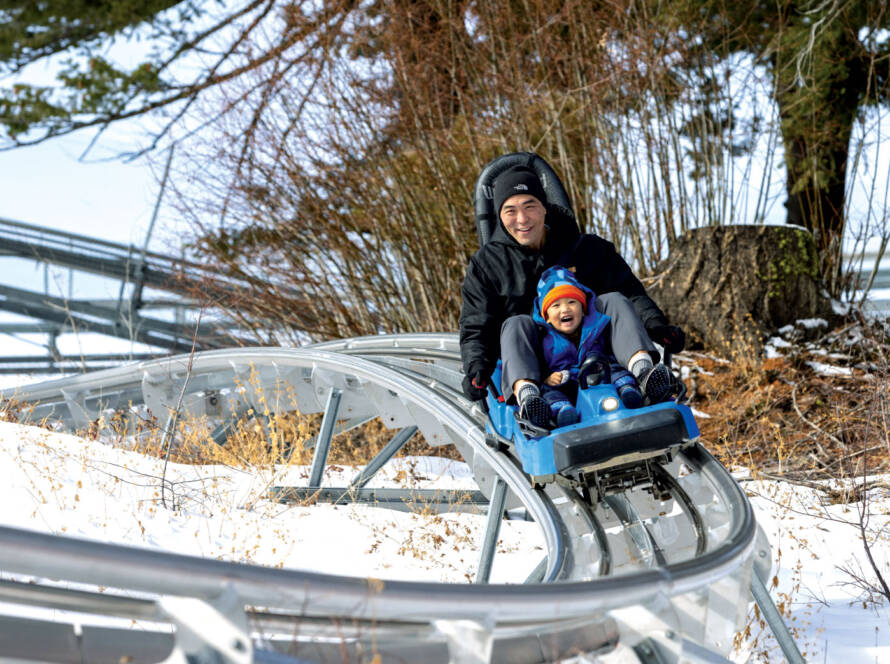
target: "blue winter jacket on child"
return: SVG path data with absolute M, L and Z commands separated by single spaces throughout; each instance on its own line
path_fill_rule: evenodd
M 593 352 L 601 353 L 611 360 L 611 381 L 619 389 L 628 386 L 636 386 L 636 382 L 631 374 L 615 360 L 603 333 L 611 320 L 608 316 L 597 311 L 594 305 L 596 298 L 595 293 L 579 282 L 571 271 L 561 266 L 554 266 L 544 271 L 538 284 L 533 314 L 533 319 L 538 323 L 541 334 L 541 352 L 550 372 L 568 370 L 568 381 L 555 387 L 544 384 L 541 389 L 542 395 L 549 401 L 560 400 L 560 394 L 547 394 L 558 391 L 564 398 L 574 401 L 578 383 L 580 364 Z M 580 338 L 577 345 L 547 322 L 541 312 L 542 304 L 547 294 L 556 287 L 567 284 L 578 288 L 587 296 L 586 311 L 582 321 Z
M 569 380 L 577 380 L 580 365 L 591 352 L 605 353 L 607 344 L 602 335 L 611 320 L 608 316 L 597 311 L 594 305 L 596 296 L 590 289 L 578 282 L 573 273 L 563 266 L 554 266 L 545 271 L 538 282 L 536 299 L 534 305 L 533 318 L 541 327 L 542 335 L 541 339 L 542 353 L 550 372 L 569 370 Z M 582 321 L 580 338 L 577 346 L 564 335 L 547 323 L 541 312 L 541 306 L 547 294 L 556 287 L 567 284 L 576 287 L 587 295 L 586 312 Z

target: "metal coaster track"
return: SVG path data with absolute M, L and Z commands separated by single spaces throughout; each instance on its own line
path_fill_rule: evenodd
M 769 575 L 769 547 L 758 531 L 747 498 L 726 470 L 699 445 L 684 449 L 663 467 L 670 498 L 660 501 L 645 491 L 627 490 L 590 506 L 576 492 L 555 484 L 535 490 L 509 451 L 485 434 L 485 415 L 461 396 L 457 335 L 417 334 L 358 338 L 295 349 L 272 348 L 208 351 L 187 357 L 153 360 L 0 393 L 29 404 L 33 419 L 56 418 L 72 429 L 82 428 L 113 409 L 170 418 L 177 405 L 190 414 L 233 418 L 262 400 L 304 413 L 323 412 L 308 487 L 280 487 L 281 494 L 322 489 L 330 500 L 360 500 L 376 494 L 365 485 L 418 430 L 432 446 L 453 444 L 472 470 L 479 489 L 464 509 L 487 510 L 486 531 L 480 546 L 476 584 L 452 584 L 365 579 L 246 565 L 0 527 L 0 569 L 36 581 L 0 583 L 0 600 L 9 603 L 174 624 L 175 635 L 81 626 L 79 640 L 71 641 L 72 625 L 35 620 L 44 638 L 16 640 L 17 652 L 0 656 L 28 655 L 47 661 L 81 661 L 87 646 L 136 661 L 292 662 L 297 661 L 382 661 L 521 662 L 554 661 L 582 653 L 605 653 L 626 662 L 722 662 L 731 649 L 733 636 L 744 624 L 752 581 Z M 504 511 L 525 513 L 540 528 L 547 555 L 522 584 L 487 584 Z M 333 434 L 376 417 L 398 433 L 347 487 L 320 486 Z M 431 499 L 406 489 L 387 498 L 389 506 Z M 61 589 L 41 579 L 56 579 L 106 591 Z M 0 620 L 0 632 L 29 633 L 21 622 Z M 46 635 L 58 633 L 67 650 Z M 52 659 L 52 646 L 66 653 Z
M 186 296 L 193 295 L 196 284 L 220 283 L 221 292 L 238 287 L 236 283 L 227 283 L 198 263 L 97 238 L 0 218 L 0 255 L 17 257 L 35 260 L 90 273 L 124 282 L 136 284 L 138 288 L 154 288 Z
M 77 299 L 52 295 L 21 284 L 0 284 L 0 310 L 41 320 L 37 323 L 0 323 L 0 331 L 8 333 L 46 333 L 53 339 L 64 331 L 95 332 L 177 352 L 188 352 L 194 347 L 200 350 L 226 347 L 245 342 L 237 325 L 216 313 L 197 326 L 143 314 L 150 309 L 164 309 L 176 314 L 177 319 L 221 300 L 229 300 L 250 285 L 244 280 L 223 276 L 198 263 L 105 240 L 0 218 L 0 258 L 24 259 L 46 265 L 53 265 L 119 282 L 119 296 L 115 299 Z M 53 349 L 50 356 L 0 358 L 0 373 L 72 370 L 107 366 L 110 361 L 127 361 L 127 356 L 63 356 Z M 146 289 L 166 291 L 174 297 L 158 298 L 155 293 L 147 297 Z M 196 293 L 201 293 L 206 301 L 195 302 Z M 294 298 L 294 293 L 285 290 L 282 294 Z

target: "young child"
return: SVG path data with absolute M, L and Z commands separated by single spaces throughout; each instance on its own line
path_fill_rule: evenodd
M 625 406 L 633 409 L 643 404 L 643 392 L 639 389 L 634 375 L 612 358 L 604 333 L 611 319 L 594 308 L 595 294 L 577 281 L 573 274 L 564 267 L 554 266 L 545 271 L 538 284 L 533 316 L 540 329 L 540 355 L 547 367 L 540 390 L 532 381 L 520 387 L 516 396 L 522 411 L 532 413 L 531 421 L 538 425 L 543 419 L 543 407 L 548 407 L 546 418 L 560 427 L 579 422 L 580 416 L 574 404 L 579 386 L 579 369 L 584 360 L 594 354 L 610 358 L 611 380 Z M 647 352 L 643 354 L 647 366 L 640 366 L 640 378 L 646 383 L 656 379 L 659 383 L 670 382 L 670 370 L 662 364 L 653 366 Z M 667 390 L 659 388 L 659 399 L 667 396 Z M 631 360 L 632 366 L 637 358 L 636 354 Z

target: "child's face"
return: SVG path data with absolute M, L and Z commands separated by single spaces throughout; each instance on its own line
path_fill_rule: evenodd
M 570 334 L 576 331 L 582 322 L 583 316 L 583 307 L 580 301 L 573 298 L 560 298 L 552 303 L 546 310 L 547 317 L 546 321 L 557 330 L 565 334 Z

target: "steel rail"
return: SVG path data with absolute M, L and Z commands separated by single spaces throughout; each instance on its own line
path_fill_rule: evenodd
M 692 519 L 697 538 L 696 554 L 687 560 L 613 576 L 582 580 L 551 582 L 562 577 L 567 561 L 567 535 L 552 501 L 542 492 L 533 491 L 513 458 L 486 444 L 484 431 L 455 392 L 455 385 L 436 390 L 436 378 L 426 380 L 417 372 L 398 367 L 407 355 L 419 360 L 418 364 L 458 361 L 457 335 L 422 334 L 369 337 L 326 343 L 300 349 L 241 349 L 195 354 L 189 386 L 192 391 L 217 388 L 249 363 L 272 365 L 276 371 L 314 367 L 382 386 L 436 417 L 448 430 L 470 445 L 474 454 L 504 480 L 541 527 L 548 553 L 544 583 L 528 585 L 461 585 L 360 579 L 289 570 L 272 569 L 0 528 L 0 566 L 6 571 L 164 595 L 196 597 L 210 601 L 230 587 L 245 604 L 298 612 L 301 616 L 335 616 L 359 620 L 428 621 L 465 619 L 496 622 L 499 627 L 557 620 L 600 620 L 604 610 L 656 602 L 660 599 L 701 590 L 750 564 L 756 530 L 748 499 L 725 469 L 699 445 L 682 451 L 683 461 L 706 481 L 727 508 L 729 523 L 724 536 L 707 553 L 701 550 L 705 527 L 691 499 L 682 492 L 682 510 Z M 70 405 L 72 395 L 97 403 L 116 394 L 136 395 L 147 382 L 165 380 L 176 386 L 185 378 L 186 357 L 141 362 L 88 375 L 65 378 L 15 390 L 4 390 L 0 396 Z M 606 571 L 611 561 L 603 529 L 590 510 L 579 516 L 600 546 Z
M 316 367 L 351 375 L 387 388 L 435 416 L 449 429 L 469 442 L 475 450 L 504 480 L 516 496 L 520 499 L 541 528 L 550 559 L 547 578 L 554 581 L 564 558 L 562 536 L 552 511 L 536 492 L 531 489 L 523 473 L 504 456 L 499 455 L 485 444 L 485 434 L 473 419 L 438 394 L 394 370 L 356 356 L 338 354 L 312 348 L 298 349 L 260 348 L 210 351 L 193 355 L 190 383 L 200 384 L 194 375 L 218 372 L 233 372 L 232 363 L 261 364 L 263 360 L 275 361 L 276 366 Z M 2 392 L 0 396 L 13 396 L 24 401 L 37 401 L 51 397 L 64 398 L 64 394 L 90 387 L 99 392 L 130 389 L 154 374 L 164 376 L 179 370 L 184 372 L 186 357 L 152 360 L 102 372 L 98 375 L 86 375 L 49 381 L 36 388 Z
M 83 389 L 101 390 L 118 389 L 124 385 L 137 384 L 133 379 L 134 374 L 151 373 L 178 361 L 185 367 L 187 355 L 146 360 L 96 372 L 74 375 L 41 382 L 32 386 L 25 386 L 0 390 L 0 398 L 14 398 L 29 402 L 42 401 L 52 397 L 60 397 L 62 389 L 77 391 Z M 446 351 L 445 359 L 459 358 L 458 336 L 454 334 L 430 333 L 413 333 L 415 334 L 370 336 L 324 342 L 310 345 L 303 348 L 355 354 L 381 350 L 385 348 L 402 349 L 413 355 L 421 357 L 429 351 Z M 279 347 L 256 348 L 215 351 L 209 352 L 239 353 L 238 358 L 263 353 L 285 353 L 295 349 L 286 349 Z
M 740 514 L 727 540 L 719 547 L 697 558 L 621 576 L 535 585 L 490 584 L 485 586 L 363 579 L 301 571 L 269 568 L 47 534 L 0 526 L 0 565 L 8 573 L 48 576 L 77 582 L 169 595 L 196 597 L 212 600 L 231 586 L 246 604 L 299 610 L 310 615 L 351 616 L 382 619 L 490 619 L 500 622 L 509 622 L 590 616 L 591 612 L 644 603 L 706 587 L 738 568 L 754 547 L 754 520 L 746 500 L 735 501 Z M 704 473 L 720 464 L 699 447 L 692 454 L 701 460 Z M 716 476 L 719 490 L 743 499 L 739 486 Z
M 600 552 L 600 559 L 598 569 L 599 576 L 606 576 L 611 572 L 612 556 L 607 538 L 602 525 L 592 512 L 591 507 L 585 503 L 578 492 L 565 487 L 560 486 L 559 490 L 571 501 L 575 510 L 586 525 L 596 542 Z
M 421 372 L 428 364 L 413 363 L 400 359 L 408 356 L 426 359 L 432 358 L 460 362 L 459 345 L 456 335 L 449 337 L 432 334 L 372 336 L 346 340 L 334 341 L 315 345 L 352 354 L 359 354 L 412 373 Z M 666 559 L 658 544 L 646 525 L 633 515 L 634 511 L 633 505 L 620 496 L 607 500 L 632 537 L 632 543 L 636 546 L 641 558 L 650 560 L 650 565 L 665 566 Z M 672 498 L 677 501 L 688 518 L 696 539 L 695 556 L 700 556 L 706 550 L 707 534 L 702 517 L 681 485 L 660 465 L 656 465 L 655 472 L 669 489 Z M 576 492 L 564 491 L 564 495 L 574 504 L 574 515 L 583 520 L 585 526 L 593 536 L 600 552 L 599 575 L 604 576 L 610 572 L 611 560 L 609 545 L 601 524 L 594 514 L 584 506 Z M 450 370 L 442 369 L 425 369 L 430 376 L 441 379 Z M 460 373 L 453 373 L 453 391 L 457 390 Z M 528 580 L 539 579 L 534 571 Z
M 255 649 L 253 661 L 259 663 L 269 661 L 277 664 L 311 662 L 363 661 L 362 654 L 370 651 L 380 654 L 384 660 L 444 662 L 448 659 L 448 638 L 436 624 L 428 621 L 364 619 L 351 618 L 347 621 L 301 615 L 295 631 L 295 616 L 291 613 L 277 613 L 247 608 L 245 612 L 264 649 Z M 101 642 L 102 661 L 164 661 L 174 647 L 174 636 L 165 630 L 136 632 L 126 627 L 94 627 L 76 622 L 8 618 L 0 615 L 0 634 L 16 634 L 15 645 L 4 639 L 0 651 L 6 656 L 17 655 L 31 662 L 37 649 L 50 651 L 55 657 L 44 655 L 46 661 L 73 662 L 91 660 Z M 587 618 L 518 623 L 497 631 L 492 640 L 494 661 L 516 664 L 558 661 L 583 651 L 599 652 L 613 649 L 619 640 L 618 628 L 614 620 L 600 617 L 594 622 Z M 89 592 L 6 581 L 0 588 L 0 599 L 19 605 L 130 620 L 137 619 L 162 626 L 170 620 L 156 600 L 137 600 L 104 592 Z M 74 634 L 88 653 L 75 651 Z M 298 659 L 278 654 L 276 650 L 303 657 Z
M 0 580 L 0 600 L 36 607 L 44 607 L 77 613 L 96 614 L 127 619 L 136 619 L 160 623 L 165 622 L 166 617 L 154 599 L 129 597 L 106 591 L 100 592 L 41 585 L 16 581 Z M 355 618 L 353 622 L 340 624 L 337 628 L 346 635 L 359 638 L 371 628 L 387 630 L 405 636 L 421 631 L 428 633 L 434 632 L 428 621 L 404 619 L 393 621 Z M 293 613 L 276 613 L 262 610 L 250 609 L 248 613 L 254 621 L 265 623 L 267 629 L 273 626 L 280 628 L 292 627 L 294 618 Z M 314 625 L 316 630 L 324 631 L 328 623 L 324 617 L 301 616 L 301 624 Z M 516 623 L 513 627 L 534 626 L 541 624 L 530 621 Z M 381 637 L 378 630 L 374 637 Z
M 447 396 L 462 395 L 457 388 L 461 373 L 429 364 L 429 358 L 460 362 L 459 349 L 456 337 L 442 339 L 439 335 L 420 334 L 411 336 L 412 345 L 406 345 L 404 335 L 367 337 L 321 344 L 326 348 L 335 348 L 340 352 L 360 355 L 396 368 L 419 379 L 425 376 L 432 378 L 427 384 Z M 649 561 L 649 566 L 664 566 L 667 560 L 649 529 L 636 515 L 632 504 L 620 495 L 606 499 L 632 538 L 632 544 L 637 547 L 639 559 Z M 563 519 L 582 520 L 581 528 L 592 535 L 600 554 L 598 574 L 602 577 L 610 572 L 612 557 L 602 524 L 583 502 L 577 492 L 563 490 L 562 494 L 573 503 L 571 514 L 563 514 Z M 690 521 L 696 540 L 695 556 L 701 555 L 705 550 L 707 537 L 703 520 L 690 498 L 676 480 L 658 464 L 655 471 L 670 489 L 671 497 L 677 501 Z M 573 551 L 574 545 L 583 547 L 585 543 L 573 541 L 569 548 L 571 565 L 576 565 L 584 556 Z M 528 578 L 527 582 L 541 581 L 536 569 Z M 487 539 L 496 533 L 496 525 L 485 533 Z M 406 359 L 406 357 L 421 358 L 420 362 Z M 440 388 L 437 381 L 444 381 L 446 385 Z M 576 578 L 583 572 L 570 573 Z
M 574 581 L 528 585 L 489 584 L 482 586 L 400 581 L 381 581 L 293 570 L 275 569 L 52 535 L 0 526 L 0 565 L 8 573 L 49 576 L 77 582 L 169 595 L 213 599 L 231 587 L 246 604 L 293 609 L 311 615 L 392 619 L 485 619 L 503 623 L 589 616 L 593 612 L 645 603 L 706 587 L 738 568 L 754 548 L 753 516 L 739 503 L 743 514 L 727 541 L 715 550 L 694 559 L 625 575 L 604 577 L 582 582 Z
M 475 421 L 454 409 L 453 405 L 431 391 L 417 392 L 420 386 L 394 371 L 388 371 L 380 365 L 352 356 L 346 357 L 317 349 L 285 350 L 277 349 L 241 349 L 201 353 L 194 357 L 193 373 L 205 373 L 217 370 L 231 371 L 231 362 L 239 360 L 259 361 L 265 358 L 274 359 L 279 364 L 312 362 L 326 368 L 360 376 L 386 386 L 432 412 L 437 412 L 453 431 L 463 433 L 485 460 L 498 469 L 512 490 L 523 500 L 533 517 L 542 527 L 548 545 L 553 548 L 559 536 L 549 512 L 540 507 L 540 502 L 533 497 L 524 475 L 512 464 L 508 464 L 493 450 L 485 444 L 484 434 Z M 735 533 L 728 539 L 733 555 L 748 549 L 753 541 L 753 519 L 750 515 L 750 507 L 735 483 L 722 467 L 715 463 L 712 480 L 729 496 L 736 494 L 727 504 L 742 506 L 742 518 Z M 93 383 L 104 389 L 132 384 L 134 374 L 151 374 L 153 370 L 168 371 L 177 364 L 177 360 L 154 360 L 104 372 L 102 376 L 93 376 Z M 726 555 L 727 546 L 695 559 L 696 573 L 689 578 L 700 579 L 734 564 Z M 44 384 L 38 389 L 24 391 L 22 398 L 26 400 L 39 399 L 64 387 L 87 386 L 89 375 L 53 381 L 54 387 Z M 656 582 L 661 589 L 667 577 L 675 587 L 679 581 L 670 573 L 674 569 L 685 571 L 681 562 L 657 571 L 655 578 L 649 578 L 645 583 Z M 538 614 L 530 607 L 523 607 L 520 613 L 525 616 Z M 404 582 L 391 582 L 386 585 L 393 588 Z M 570 586 L 560 586 L 571 597 Z M 642 592 L 640 597 L 651 597 L 653 592 Z M 182 587 L 179 581 L 169 591 Z M 591 600 L 583 592 L 585 604 Z M 404 591 L 410 596 L 410 586 Z M 606 579 L 595 581 L 609 583 Z
M 6 219 L 0 219 L 0 256 L 11 256 L 54 264 L 128 282 L 135 282 L 139 276 L 145 285 L 165 290 L 187 294 L 191 292 L 188 287 L 209 277 L 215 282 L 223 282 L 222 290 L 236 288 L 240 280 L 225 278 L 216 273 L 212 273 L 202 264 L 177 257 L 139 249 L 132 245 L 126 245 L 88 236 L 51 229 Z M 142 274 L 137 276 L 141 262 Z M 192 284 L 184 284 L 183 277 Z
M 140 341 L 175 352 L 189 352 L 192 334 L 156 316 L 143 316 L 137 312 L 154 304 L 142 300 L 145 288 L 162 290 L 190 298 L 198 292 L 205 304 L 228 300 L 251 285 L 250 279 L 221 274 L 198 262 L 100 239 L 0 218 L 0 257 L 56 265 L 120 282 L 119 297 L 115 300 L 69 300 L 34 291 L 4 286 L 0 309 L 52 322 L 66 329 L 91 330 L 108 336 Z M 240 336 L 236 326 L 222 315 L 215 325 L 201 326 L 196 345 L 199 350 L 228 347 L 238 342 L 249 346 L 253 341 Z M 278 284 L 277 293 L 293 302 L 302 302 L 302 294 Z M 173 307 L 180 311 L 197 306 L 185 307 L 181 298 Z M 127 283 L 134 287 L 124 296 Z
M 678 502 L 691 521 L 696 538 L 696 556 L 702 555 L 707 547 L 707 535 L 704 523 L 700 513 L 695 508 L 695 506 L 690 497 L 677 480 L 671 475 L 661 466 L 657 465 L 654 470 L 655 475 L 667 486 L 671 494 Z

